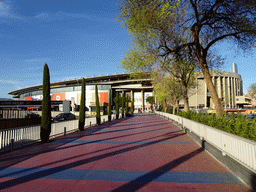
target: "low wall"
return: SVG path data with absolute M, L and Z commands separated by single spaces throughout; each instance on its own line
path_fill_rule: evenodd
M 6 129 L 19 127 L 33 125 L 40 124 L 41 122 L 41 118 L 36 119 L 34 118 L 24 118 L 20 119 L 0 119 L 0 130 L 2 129 Z
M 0 130 L 0 153 L 9 151 L 16 148 L 22 147 L 26 145 L 40 141 L 40 124 L 36 125 L 24 126 L 22 126 L 15 128 L 4 129 Z M 53 138 L 57 136 L 62 135 L 69 132 L 74 132 L 79 130 L 78 127 L 78 119 L 74 120 L 63 121 L 54 123 L 51 124 L 51 129 L 50 138 Z M 95 125 L 96 125 L 96 117 L 86 117 L 85 120 L 85 128 Z M 108 115 L 101 116 L 101 123 L 107 122 L 108 121 L 108 117 Z M 113 121 L 116 117 L 117 116 L 113 115 L 112 114 L 111 118 Z M 121 118 L 121 115 L 118 117 Z
M 164 117 L 172 121 L 182 129 L 196 141 L 206 150 L 212 154 L 216 158 L 229 168 L 232 172 L 249 186 L 254 191 L 256 191 L 256 142 L 222 131 L 212 127 L 207 126 L 179 116 L 171 114 L 160 112 L 156 112 L 156 114 Z

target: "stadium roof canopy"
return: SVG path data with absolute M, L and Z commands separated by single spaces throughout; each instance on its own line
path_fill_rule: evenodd
M 146 72 L 141 79 L 134 79 L 130 77 L 130 73 L 125 73 L 123 74 L 107 75 L 103 76 L 85 77 L 85 81 L 86 85 L 111 85 L 112 88 L 117 90 L 118 91 L 138 89 L 142 90 L 151 90 L 154 88 L 151 84 L 152 79 L 150 79 L 148 74 Z M 81 78 L 77 79 L 61 81 L 57 82 L 50 83 L 51 88 L 65 87 L 76 86 L 80 86 L 83 78 L 82 76 Z M 24 88 L 9 92 L 8 94 L 13 95 L 13 98 L 20 98 L 20 95 L 31 92 L 35 91 L 39 91 L 42 90 L 43 85 L 37 85 L 30 87 Z M 137 84 L 140 83 L 140 86 Z

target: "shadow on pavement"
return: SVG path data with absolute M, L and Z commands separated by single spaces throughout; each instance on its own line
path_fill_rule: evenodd
M 163 139 L 152 141 L 146 142 L 148 143 L 141 144 L 123 149 L 118 150 L 100 155 L 81 160 L 64 165 L 53 168 L 40 171 L 19 178 L 15 178 L 1 183 L 0 190 L 8 188 L 8 187 L 17 185 L 34 180 L 56 173 L 82 165 L 92 162 L 96 161 L 112 156 L 140 148 L 159 143 L 160 142 L 168 140 L 175 137 L 181 136 L 182 134 L 173 133 L 173 136 L 169 136 Z M 166 165 L 156 170 L 163 171 L 165 166 L 172 166 L 172 168 L 185 161 L 189 159 L 193 155 L 199 154 L 198 153 L 197 151 L 190 154 L 177 159 Z M 70 159 L 72 159 L 83 156 L 88 154 L 84 154 L 82 155 L 74 156 L 74 157 L 66 159 L 59 161 L 64 161 Z M 7 175 L 3 175 L 0 177 L 11 177 L 11 173 Z M 26 172 L 26 169 L 21 171 L 16 172 L 16 174 L 18 173 L 22 173 Z M 29 169 L 35 169 L 39 167 L 46 166 L 47 164 L 32 168 Z M 132 142 L 129 144 L 135 144 L 142 141 L 136 141 L 134 143 Z M 160 136 L 155 137 L 155 138 L 159 137 L 168 136 L 165 134 Z M 203 149 L 200 149 L 199 152 L 203 151 Z M 49 163 L 51 164 L 58 163 L 56 162 L 52 162 L 54 163 Z M 150 139 L 145 139 L 148 140 L 153 138 L 148 138 Z M 170 165 L 174 163 L 175 165 Z
M 200 148 L 188 154 L 178 158 L 156 169 L 144 175 L 133 180 L 128 183 L 121 186 L 113 190 L 113 192 L 122 191 L 134 191 L 138 190 L 143 187 L 149 183 L 153 181 L 165 173 L 176 167 L 182 163 L 188 160 L 194 156 L 204 151 L 203 148 Z M 148 181 L 146 182 L 140 182 L 142 181 Z

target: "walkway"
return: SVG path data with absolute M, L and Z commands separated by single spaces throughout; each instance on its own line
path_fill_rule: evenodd
M 226 191 L 249 191 L 249 189 L 245 186 L 221 164 L 204 150 L 188 136 L 181 131 L 178 127 L 162 118 L 155 115 L 143 115 L 130 118 L 126 118 L 91 128 L 83 132 L 77 132 L 56 138 L 52 142 L 44 144 L 38 143 L 32 146 L 6 154 L 0 156 L 0 191 L 34 191 L 73 191 L 119 191 L 123 192 L 128 191 L 143 191 L 147 192 L 154 191 Z

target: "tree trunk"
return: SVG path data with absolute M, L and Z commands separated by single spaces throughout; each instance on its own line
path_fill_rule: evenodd
M 176 103 L 177 114 L 179 111 L 179 100 L 177 98 Z
M 166 98 L 164 101 L 164 111 L 166 114 L 167 110 L 167 107 Z
M 201 58 L 200 60 L 200 64 L 205 81 L 210 94 L 213 101 L 215 105 L 216 110 L 216 114 L 217 116 L 221 116 L 224 112 L 224 108 L 221 101 L 218 97 L 217 92 L 213 84 L 209 70 L 205 59 Z
M 186 113 L 189 109 L 189 101 L 187 88 L 184 86 L 185 87 L 184 94 L 184 110 Z
M 173 105 L 173 114 L 175 114 L 175 109 L 176 109 L 175 105 Z

